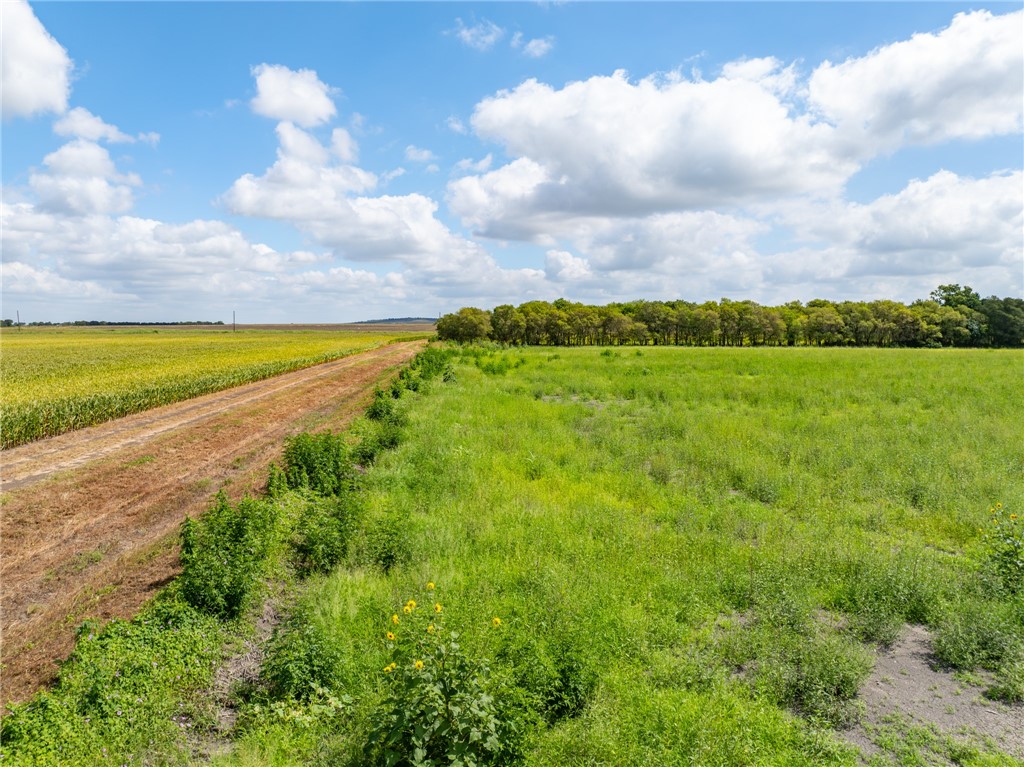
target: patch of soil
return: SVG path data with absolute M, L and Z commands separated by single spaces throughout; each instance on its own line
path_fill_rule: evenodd
M 87 618 L 129 618 L 178 572 L 177 530 L 184 517 L 202 513 L 221 488 L 233 499 L 261 491 L 269 464 L 280 459 L 285 438 L 307 429 L 342 429 L 366 407 L 374 389 L 388 379 L 424 345 L 423 341 L 391 344 L 375 350 L 37 442 L 0 453 L 2 536 L 0 540 L 0 642 L 0 703 L 23 700 L 54 678 L 59 663 L 73 648 L 75 627 Z
M 929 632 L 923 626 L 910 626 L 903 637 L 889 649 L 879 651 L 874 669 L 859 693 L 866 710 L 861 724 L 842 735 L 869 757 L 882 753 L 881 748 L 870 738 L 870 730 L 883 724 L 887 718 L 897 715 L 912 725 L 932 727 L 950 736 L 975 740 L 990 739 L 1001 751 L 1024 760 L 1024 707 L 1007 705 L 982 698 L 982 688 L 958 681 L 952 673 L 937 667 Z

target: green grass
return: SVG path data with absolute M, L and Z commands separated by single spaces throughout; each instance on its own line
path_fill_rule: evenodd
M 497 723 L 506 748 L 492 763 L 532 765 L 856 765 L 859 757 L 835 733 L 859 716 L 855 695 L 871 667 L 871 646 L 892 642 L 908 621 L 931 626 L 941 660 L 965 671 L 988 669 L 994 676 L 992 698 L 1016 699 L 1024 660 L 1024 597 L 1007 583 L 1000 555 L 985 532 L 997 500 L 1006 519 L 1024 507 L 1024 442 L 1019 417 L 1019 352 L 765 349 L 678 349 L 608 350 L 466 350 L 444 380 L 403 394 L 353 430 L 366 441 L 394 431 L 387 450 L 376 444 L 359 492 L 361 513 L 339 567 L 309 577 L 268 649 L 262 684 L 239 695 L 241 715 L 231 751 L 213 758 L 216 765 L 368 765 L 375 733 L 403 695 L 430 693 L 409 662 L 416 652 L 403 630 L 420 632 L 435 601 L 443 605 L 444 632 L 458 632 L 461 656 L 481 675 L 459 682 L 480 701 L 480 716 Z M 936 754 L 978 765 L 1015 763 L 994 749 L 919 730 L 881 728 L 874 735 L 887 754 L 878 764 L 916 765 Z M 403 614 L 410 598 L 426 613 Z
M 981 529 L 995 500 L 1012 510 L 1024 507 L 1022 432 L 1018 416 L 1021 355 L 1010 352 L 670 349 L 630 350 L 564 349 L 466 353 L 452 385 L 436 388 L 410 406 L 406 439 L 366 474 L 369 518 L 389 521 L 408 538 L 407 560 L 385 575 L 355 554 L 347 567 L 311 584 L 302 601 L 301 623 L 335 659 L 327 677 L 355 701 L 345 720 L 302 731 L 254 722 L 224 764 L 298 764 L 328 752 L 337 764 L 354 764 L 381 703 L 388 615 L 429 581 L 437 582 L 449 625 L 457 628 L 468 654 L 490 660 L 494 678 L 515 690 L 532 724 L 524 737 L 524 764 L 856 764 L 856 757 L 832 733 L 858 716 L 853 697 L 870 668 L 869 644 L 891 642 L 906 622 L 925 622 L 954 642 L 963 617 L 997 605 L 996 672 L 1020 676 L 1011 660 L 1024 632 L 1022 602 L 991 587 Z M 502 617 L 497 632 L 487 621 Z
M 0 446 L 6 448 L 152 408 L 371 349 L 399 339 L 413 339 L 425 335 L 399 332 L 253 331 L 170 329 L 106 328 L 102 329 L 50 328 L 3 332 L 0 377 Z

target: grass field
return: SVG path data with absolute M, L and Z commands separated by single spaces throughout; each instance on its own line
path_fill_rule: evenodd
M 212 757 L 217 765 L 376 764 L 395 746 L 386 736 L 397 717 L 428 723 L 434 683 L 460 696 L 468 737 L 501 745 L 498 763 L 536 765 L 856 765 L 859 757 L 835 734 L 859 718 L 856 695 L 872 665 L 871 648 L 893 642 L 908 622 L 929 626 L 940 662 L 984 681 L 991 699 L 1019 703 L 1024 697 L 1024 569 L 1018 513 L 1024 505 L 1024 441 L 1019 416 L 1021 355 L 1015 352 L 862 350 L 588 349 L 464 350 L 452 381 L 402 396 L 397 405 L 406 421 L 396 448 L 382 452 L 362 479 L 362 518 L 340 567 L 302 581 L 296 602 L 268 648 L 261 684 L 237 690 L 240 717 L 230 750 Z M 897 744 L 870 764 L 1017 765 L 1019 760 L 967 735 L 914 740 L 893 727 L 884 736 Z M 288 517 L 302 497 L 288 494 L 274 500 Z M 179 737 L 179 754 L 195 753 L 194 736 Z M 356 434 L 373 435 L 376 422 L 366 421 Z M 32 733 L 27 716 L 15 725 Z
M 0 445 L 5 448 L 241 384 L 380 346 L 398 338 L 426 337 L 401 330 L 328 332 L 315 330 L 287 331 L 244 330 L 239 331 L 186 328 L 60 328 L 5 330 L 0 338 L 2 361 L 0 368 Z

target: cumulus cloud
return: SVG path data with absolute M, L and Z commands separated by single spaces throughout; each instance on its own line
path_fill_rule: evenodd
M 0 5 L 0 88 L 2 111 L 5 118 L 24 117 L 47 112 L 63 113 L 67 107 L 67 101 L 70 89 L 69 79 L 73 64 L 64 48 L 46 31 L 25 0 L 4 0 Z
M 957 14 L 949 26 L 939 32 L 918 34 L 907 40 L 880 47 L 869 54 L 837 64 L 826 61 L 815 70 L 809 81 L 809 103 L 822 117 L 836 126 L 840 149 L 854 155 L 868 156 L 909 144 L 929 144 L 956 138 L 975 139 L 1021 132 L 1024 101 L 1024 11 L 999 15 L 984 11 Z
M 505 30 L 496 24 L 485 19 L 472 26 L 467 26 L 461 18 L 457 18 L 454 33 L 457 38 L 467 46 L 479 51 L 484 52 L 492 48 L 505 34 Z
M 107 123 L 84 108 L 76 106 L 55 123 L 53 128 L 55 133 L 62 136 L 74 136 L 95 142 L 102 140 L 112 143 L 128 143 L 136 141 L 133 137 L 122 132 L 115 126 Z
M 590 280 L 593 276 L 589 264 L 585 259 L 573 256 L 570 252 L 561 250 L 550 250 L 546 252 L 545 263 L 545 272 L 547 279 L 556 282 L 577 282 L 583 280 Z
M 40 209 L 71 215 L 81 215 L 123 212 L 131 208 L 133 201 L 132 187 L 140 186 L 141 180 L 134 174 L 122 174 L 118 172 L 107 150 L 92 141 L 76 138 L 44 158 L 45 170 L 31 173 L 28 184 L 38 197 Z
M 130 294 L 118 293 L 90 280 L 70 280 L 47 268 L 36 268 L 28 264 L 15 261 L 6 261 L 3 268 L 3 293 L 11 297 L 44 297 L 50 300 L 70 299 L 96 301 L 128 300 L 136 298 Z
M 318 78 L 315 71 L 307 69 L 295 71 L 281 65 L 272 65 L 263 63 L 250 70 L 256 79 L 257 95 L 249 104 L 255 113 L 278 120 L 292 122 L 307 128 L 325 123 L 336 115 L 336 109 L 331 97 L 332 89 Z
M 466 223 L 484 234 L 502 237 L 531 226 L 532 218 L 546 219 L 552 214 L 630 216 L 676 209 L 699 209 L 791 194 L 836 194 L 856 165 L 838 160 L 829 152 L 830 128 L 797 115 L 772 92 L 750 79 L 724 77 L 711 82 L 652 77 L 632 82 L 623 71 L 608 77 L 594 77 L 556 89 L 532 79 L 478 103 L 471 122 L 478 136 L 501 143 L 516 160 L 487 174 L 453 181 L 449 187 L 449 202 Z

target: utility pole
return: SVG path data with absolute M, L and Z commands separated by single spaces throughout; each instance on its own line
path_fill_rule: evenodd
M 21 331 L 20 314 L 20 310 L 16 310 L 17 322 L 17 324 L 19 332 Z

